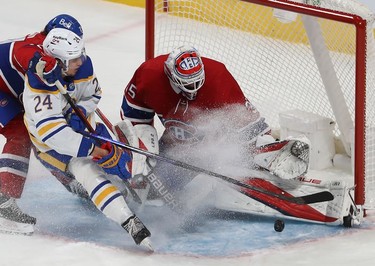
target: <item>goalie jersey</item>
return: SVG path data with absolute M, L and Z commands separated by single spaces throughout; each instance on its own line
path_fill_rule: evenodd
M 127 118 L 134 124 L 141 123 L 153 124 L 154 115 L 157 114 L 162 122 L 166 130 L 163 136 L 164 141 L 172 143 L 191 144 L 198 141 L 202 138 L 201 133 L 194 125 L 193 121 L 197 116 L 197 112 L 201 114 L 215 110 L 228 107 L 228 105 L 238 105 L 243 111 L 242 120 L 239 124 L 245 126 L 257 118 L 259 114 L 255 107 L 247 100 L 237 82 L 226 68 L 224 64 L 208 58 L 202 57 L 205 71 L 205 81 L 203 85 L 199 90 L 195 100 L 189 101 L 182 95 L 175 92 L 171 86 L 168 78 L 164 71 L 164 63 L 169 55 L 162 55 L 145 62 L 137 69 L 132 78 L 125 89 L 121 110 L 122 119 Z
M 61 154 L 69 155 L 75 157 L 84 157 L 89 155 L 93 146 L 93 142 L 82 135 L 74 131 L 68 124 L 64 116 L 70 107 L 69 103 L 59 91 L 56 86 L 48 86 L 40 79 L 38 75 L 28 70 L 25 77 L 25 88 L 23 96 L 23 100 L 25 109 L 25 115 L 24 120 L 33 144 L 39 151 L 43 152 L 54 150 Z M 67 76 L 64 80 L 60 80 L 62 84 L 67 90 L 72 99 L 74 99 L 77 105 L 82 106 L 86 111 L 87 115 L 93 114 L 101 97 L 101 90 L 93 70 L 92 62 L 88 56 L 73 78 Z

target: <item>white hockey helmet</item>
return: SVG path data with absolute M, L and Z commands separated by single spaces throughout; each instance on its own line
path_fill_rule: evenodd
M 204 66 L 201 57 L 199 53 L 194 47 L 188 46 L 182 46 L 173 50 L 169 55 L 167 59 L 164 64 L 164 70 L 170 81 L 171 85 L 175 91 L 179 93 L 181 91 L 186 98 L 190 100 L 194 100 L 197 94 L 197 91 L 201 88 L 204 83 L 205 79 L 205 75 Z
M 69 67 L 69 61 L 74 59 L 81 58 L 82 62 L 86 59 L 85 47 L 83 39 L 73 32 L 64 28 L 53 28 L 47 35 L 43 43 L 43 48 L 45 53 L 61 61 L 63 65 L 63 70 L 67 71 Z

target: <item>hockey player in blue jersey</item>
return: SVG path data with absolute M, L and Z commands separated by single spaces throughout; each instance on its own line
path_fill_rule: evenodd
M 84 40 L 72 32 L 64 29 L 54 29 L 47 36 L 43 44 L 44 53 L 36 54 L 30 65 L 30 69 L 26 74 L 23 99 L 25 108 L 25 124 L 28 130 L 36 156 L 47 168 L 63 175 L 71 174 L 86 189 L 91 200 L 100 211 L 109 218 L 122 226 L 133 238 L 136 244 L 150 246 L 150 233 L 140 220 L 129 208 L 118 188 L 111 181 L 108 175 L 114 175 L 123 180 L 129 179 L 130 175 L 127 166 L 131 161 L 131 157 L 121 149 L 108 143 L 97 143 L 93 140 L 85 137 L 78 132 L 85 130 L 85 124 L 74 111 L 66 99 L 60 92 L 55 83 L 61 83 L 66 89 L 70 97 L 74 100 L 76 105 L 82 112 L 97 134 L 109 137 L 109 134 L 103 125 L 95 122 L 94 112 L 101 97 L 101 88 L 93 70 L 91 59 L 85 53 Z M 50 57 L 55 58 L 55 63 L 51 65 Z
M 36 218 L 29 215 L 21 210 L 17 204 L 17 200 L 21 197 L 25 183 L 28 171 L 31 143 L 23 121 L 23 112 L 22 95 L 24 88 L 24 77 L 30 61 L 36 51 L 42 51 L 42 44 L 49 31 L 55 28 L 65 28 L 75 33 L 81 37 L 83 36 L 83 31 L 79 22 L 73 17 L 67 14 L 59 14 L 50 20 L 41 31 L 29 34 L 20 38 L 16 38 L 0 42 L 0 133 L 6 140 L 0 155 L 0 231 L 15 234 L 24 234 L 28 235 L 33 233 L 36 222 Z M 77 192 L 81 191 L 78 183 L 73 180 L 60 180 L 69 190 Z

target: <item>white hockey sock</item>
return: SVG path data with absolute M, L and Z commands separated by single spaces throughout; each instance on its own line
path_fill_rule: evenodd
M 109 218 L 119 224 L 121 224 L 134 214 L 130 210 L 121 193 L 106 177 L 106 175 L 99 166 L 97 166 L 90 158 L 73 158 L 69 164 L 68 169 L 83 186 L 87 191 L 91 199 L 97 208 Z

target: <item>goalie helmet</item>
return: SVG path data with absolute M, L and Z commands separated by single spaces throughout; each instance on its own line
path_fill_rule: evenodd
M 65 14 L 60 14 L 55 17 L 48 22 L 44 29 L 45 33 L 48 34 L 52 29 L 57 28 L 64 28 L 69 30 L 73 32 L 79 36 L 81 39 L 83 36 L 83 31 L 81 26 L 79 22 L 73 17 L 69 15 Z
M 167 59 L 164 64 L 164 70 L 166 74 L 170 81 L 171 85 L 178 94 L 181 91 L 184 96 L 189 100 L 193 100 L 196 98 L 197 92 L 202 86 L 204 84 L 205 78 L 204 66 L 200 55 L 198 51 L 194 48 L 190 46 L 182 46 L 173 50 L 169 55 Z
M 59 60 L 63 65 L 63 70 L 67 71 L 69 67 L 69 62 L 74 59 L 78 59 L 79 58 L 84 62 L 86 58 L 85 48 L 83 39 L 73 32 L 69 30 L 61 28 L 55 28 L 50 31 L 47 35 L 43 43 L 43 47 L 44 51 L 47 55 L 51 56 Z

